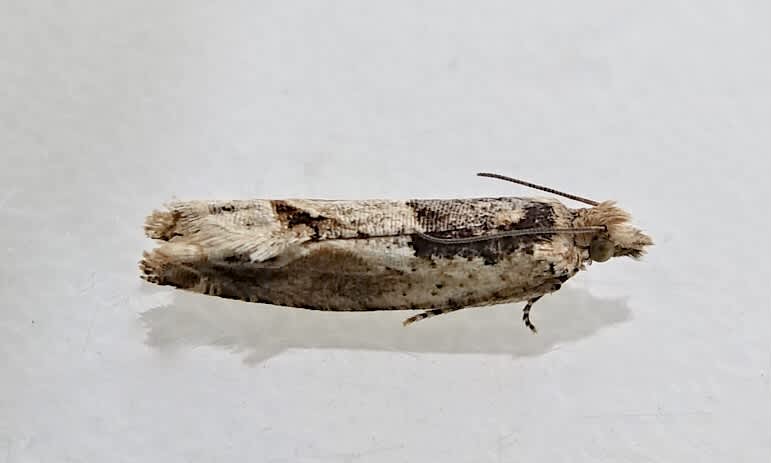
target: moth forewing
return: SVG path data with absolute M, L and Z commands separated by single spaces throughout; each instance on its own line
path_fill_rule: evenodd
M 171 203 L 165 211 L 154 211 L 145 222 L 146 235 L 162 242 L 158 248 L 145 254 L 140 266 L 147 281 L 220 297 L 292 307 L 334 311 L 423 310 L 404 324 L 464 308 L 520 301 L 528 302 L 522 316 L 527 326 L 535 330 L 529 318 L 531 304 L 544 295 L 555 291 L 594 257 L 604 257 L 610 245 L 613 255 L 640 256 L 651 239 L 627 224 L 629 216 L 611 203 L 598 203 L 590 208 L 570 209 L 555 199 L 505 197 L 499 198 L 346 201 L 289 199 L 281 200 L 197 201 Z M 603 247 L 604 255 L 591 250 Z

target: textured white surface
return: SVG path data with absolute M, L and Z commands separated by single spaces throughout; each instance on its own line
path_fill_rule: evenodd
M 767 461 L 771 452 L 771 319 L 769 219 L 771 49 L 769 4 L 763 1 L 389 2 L 150 2 L 0 1 L 0 253 L 0 462 L 214 461 L 309 462 L 608 462 Z M 170 198 L 313 197 L 354 198 L 532 194 L 514 186 L 472 176 L 481 169 L 527 178 L 598 199 L 617 199 L 659 243 L 643 263 L 613 261 L 590 269 L 535 307 L 533 317 L 541 332 L 534 337 L 521 325 L 519 305 L 463 312 L 401 328 L 402 314 L 327 314 L 252 305 L 173 292 L 141 283 L 135 264 L 148 246 L 140 228 L 146 213 Z

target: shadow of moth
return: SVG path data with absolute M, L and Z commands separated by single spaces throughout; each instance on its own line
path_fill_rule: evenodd
M 511 197 L 456 199 L 382 200 L 314 200 L 308 199 L 205 201 L 172 202 L 162 211 L 154 211 L 145 222 L 146 236 L 161 242 L 160 246 L 144 254 L 140 267 L 144 280 L 219 297 L 284 306 L 331 311 L 417 310 L 422 312 L 405 320 L 405 324 L 466 308 L 525 301 L 522 320 L 535 333 L 529 314 L 533 304 L 544 295 L 557 291 L 563 283 L 593 262 L 603 262 L 615 257 L 640 258 L 653 240 L 629 223 L 630 215 L 610 201 L 598 202 L 501 175 L 484 173 L 478 175 L 506 180 L 590 205 L 572 210 L 555 199 Z

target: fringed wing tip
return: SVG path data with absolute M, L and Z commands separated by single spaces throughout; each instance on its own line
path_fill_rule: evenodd
M 150 238 L 154 239 L 169 240 L 174 234 L 173 232 L 177 222 L 179 215 L 170 210 L 155 210 L 146 218 L 144 226 L 145 234 Z
M 163 252 L 163 247 L 162 247 L 149 252 L 145 251 L 142 259 L 139 263 L 139 268 L 141 273 L 140 277 L 147 282 L 159 285 L 169 285 L 184 289 L 195 289 L 199 284 L 201 280 L 200 274 L 188 265 L 187 266 L 179 256 L 170 256 Z
M 139 263 L 139 268 L 141 273 L 140 277 L 144 280 L 156 284 L 162 284 L 161 279 L 163 264 L 163 260 L 159 258 L 158 254 L 154 252 L 150 252 L 144 251 L 142 259 Z

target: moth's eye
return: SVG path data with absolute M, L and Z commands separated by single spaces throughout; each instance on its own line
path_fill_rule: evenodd
M 611 241 L 603 238 L 596 238 L 591 242 L 589 251 L 592 261 L 599 262 L 605 262 L 613 256 L 614 250 L 614 246 Z

